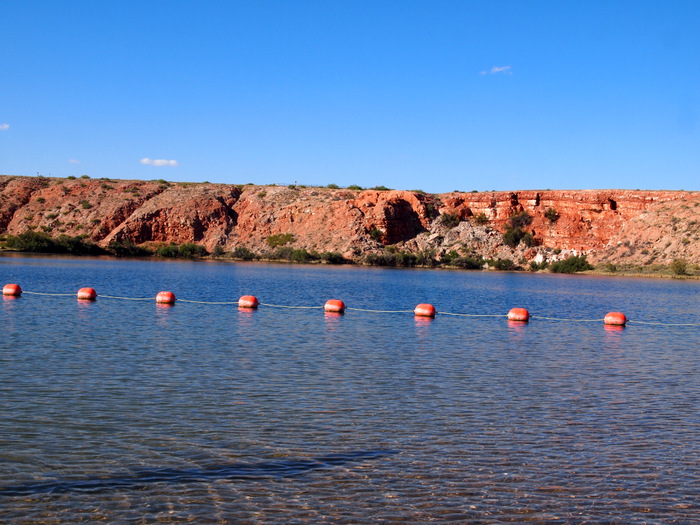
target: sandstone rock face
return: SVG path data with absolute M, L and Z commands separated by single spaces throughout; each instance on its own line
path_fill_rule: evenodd
M 357 260 L 369 253 L 379 253 L 388 245 L 414 252 L 429 250 L 439 257 L 452 251 L 460 254 L 525 261 L 552 261 L 573 254 L 587 254 L 592 262 L 643 264 L 666 264 L 678 257 L 696 263 L 700 254 L 700 192 L 608 190 L 492 192 L 430 195 L 421 192 L 332 189 L 271 186 L 168 183 L 164 181 L 104 180 L 0 176 L 0 233 L 17 234 L 32 229 L 54 235 L 85 235 L 104 247 L 113 242 L 153 245 L 160 243 L 198 243 L 211 252 L 218 245 L 228 252 L 241 245 L 259 254 L 271 249 L 266 241 L 273 234 L 293 234 L 293 247 L 319 251 L 333 251 Z M 534 237 L 534 246 L 507 247 L 502 240 L 511 216 L 525 211 L 533 219 L 524 229 Z

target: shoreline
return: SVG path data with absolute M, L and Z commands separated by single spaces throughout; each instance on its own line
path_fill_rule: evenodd
M 456 266 L 444 265 L 435 266 L 427 265 L 398 266 L 376 265 L 350 261 L 335 263 L 319 260 L 299 261 L 258 258 L 251 260 L 222 256 L 209 255 L 200 257 L 166 257 L 154 255 L 134 256 L 125 255 L 121 256 L 109 253 L 97 254 L 49 253 L 9 250 L 0 247 L 0 257 L 13 256 L 76 258 L 107 258 L 113 260 L 140 260 L 163 261 L 203 262 L 277 264 L 288 265 L 299 265 L 350 266 L 360 268 L 415 269 L 453 271 L 478 272 L 491 272 L 535 274 L 583 275 L 587 276 L 684 280 L 700 280 L 700 274 L 695 273 L 679 274 L 673 274 L 669 267 L 659 268 L 654 271 L 646 272 L 622 268 L 612 272 L 597 268 L 582 271 L 562 273 L 545 270 L 509 269 L 486 268 L 474 269 L 461 268 Z

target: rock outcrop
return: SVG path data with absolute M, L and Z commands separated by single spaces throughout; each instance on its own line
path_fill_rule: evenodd
M 509 258 L 522 262 L 560 259 L 569 254 L 587 254 L 590 261 L 635 264 L 667 264 L 677 257 L 696 263 L 700 254 L 700 192 L 616 190 L 538 191 L 426 194 L 421 192 L 361 190 L 197 183 L 168 183 L 164 181 L 106 180 L 0 176 L 0 233 L 17 235 L 30 229 L 51 234 L 84 235 L 103 247 L 115 242 L 142 245 L 195 242 L 211 252 L 219 245 L 226 252 L 241 246 L 259 254 L 271 249 L 266 240 L 274 234 L 292 234 L 294 248 L 340 253 L 347 258 L 359 260 L 367 254 L 382 252 L 386 246 L 414 253 L 429 250 L 438 258 L 451 252 L 493 258 Z M 535 241 L 512 248 L 503 243 L 503 233 L 510 225 L 511 216 L 525 212 L 532 220 L 522 228 Z

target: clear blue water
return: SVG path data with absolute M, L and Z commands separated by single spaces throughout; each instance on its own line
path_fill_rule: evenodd
M 452 271 L 372 269 L 368 268 L 0 256 L 0 284 L 19 283 L 25 291 L 72 294 L 68 296 L 25 295 L 0 301 L 0 523 L 162 523 L 451 522 L 690 523 L 700 514 L 700 282 Z M 178 302 L 173 308 L 103 296 L 152 297 L 164 289 L 183 299 L 231 302 L 248 293 L 271 305 L 320 306 L 334 297 L 357 309 L 412 310 L 417 303 L 430 302 L 441 312 L 504 315 L 511 307 L 527 307 L 535 318 L 528 324 L 509 324 L 505 317 L 459 317 L 440 314 L 433 320 L 419 320 L 409 313 L 375 313 L 352 310 L 341 316 L 325 315 L 322 310 L 263 307 L 250 313 L 233 306 Z M 623 311 L 632 321 L 624 330 L 607 330 L 601 322 L 564 322 L 541 318 L 601 319 L 609 311 Z M 73 294 L 82 286 L 93 286 L 101 296 L 95 303 L 79 303 Z M 693 326 L 644 325 L 634 321 L 697 324 Z

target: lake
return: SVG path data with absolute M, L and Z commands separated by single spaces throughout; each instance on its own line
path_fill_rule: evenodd
M 17 282 L 25 291 L 21 298 L 2 297 L 0 310 L 0 523 L 282 523 L 443 522 L 694 523 L 700 515 L 700 289 L 698 281 L 435 270 L 20 256 L 0 256 L 0 285 Z M 623 330 L 603 326 L 602 317 L 610 311 L 622 311 L 631 320 Z M 528 324 L 508 322 L 504 315 L 513 307 L 526 307 L 534 318 Z M 240 311 L 234 303 L 241 295 L 254 295 L 265 305 L 254 311 Z M 434 320 L 415 318 L 411 312 L 418 303 L 432 303 L 439 312 Z M 321 308 L 328 299 L 342 299 L 350 309 L 343 315 L 325 314 Z M 179 298 L 173 307 L 155 305 L 154 296 L 167 289 Z M 100 294 L 96 302 L 78 302 L 74 293 L 88 285 Z

